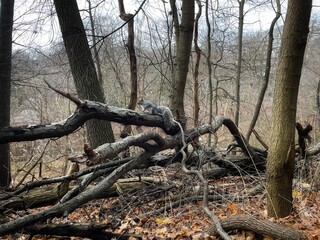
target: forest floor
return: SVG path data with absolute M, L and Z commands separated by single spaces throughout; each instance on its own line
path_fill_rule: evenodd
M 92 223 L 108 224 L 111 226 L 106 230 L 118 233 L 130 233 L 139 235 L 146 239 L 199 239 L 202 232 L 210 226 L 212 222 L 204 212 L 202 208 L 202 201 L 189 202 L 178 207 L 170 209 L 170 195 L 164 198 L 148 199 L 141 200 L 138 196 L 133 203 L 134 193 L 116 198 L 103 199 L 90 202 L 69 215 L 67 218 L 59 218 L 53 219 L 53 223 Z M 210 202 L 209 206 L 216 215 L 221 219 L 237 214 L 249 214 L 260 219 L 266 219 L 304 232 L 310 240 L 320 240 L 320 193 L 300 189 L 307 189 L 300 184 L 293 192 L 294 200 L 294 212 L 289 216 L 280 220 L 271 219 L 266 217 L 266 198 L 265 194 L 260 194 L 241 201 L 232 201 L 228 200 L 217 203 Z M 217 180 L 210 180 L 210 193 L 214 192 L 217 194 L 229 194 L 235 191 L 239 191 L 239 183 L 248 183 L 253 180 L 248 177 L 227 177 Z M 251 231 L 236 231 L 229 233 L 232 239 L 256 239 Z M 144 213 L 149 213 L 164 206 L 168 206 L 168 212 L 161 214 L 152 214 L 147 217 L 143 217 Z M 36 236 L 31 239 L 82 239 L 76 237 L 66 238 Z M 270 240 L 273 238 L 265 237 L 259 239 Z M 212 237 L 208 237 L 204 239 L 217 239 Z M 13 237 L 8 239 L 18 239 Z M 220 189 L 219 193 L 215 190 Z
M 177 208 L 172 204 L 189 196 L 202 195 L 202 190 L 196 177 L 184 174 L 181 170 L 180 165 L 171 165 L 165 168 L 150 168 L 146 170 L 134 170 L 132 174 L 138 176 L 146 174 L 162 181 L 166 184 L 175 186 L 168 190 L 164 190 L 156 184 L 135 192 L 121 194 L 121 189 L 119 189 L 120 196 L 111 198 L 92 201 L 84 205 L 66 217 L 53 219 L 51 223 L 75 223 L 108 224 L 108 231 L 121 234 L 128 233 L 139 235 L 144 239 L 200 239 L 199 235 L 212 224 L 212 220 L 205 214 L 202 208 L 202 200 L 182 202 Z M 276 220 L 267 217 L 266 206 L 266 193 L 260 193 L 250 197 L 244 197 L 259 184 L 265 185 L 265 175 L 231 176 L 209 181 L 209 195 L 223 197 L 219 202 L 209 201 L 209 207 L 213 212 L 221 220 L 237 214 L 248 214 L 259 219 L 266 219 L 304 232 L 310 240 L 320 240 L 320 179 L 318 170 L 314 170 L 313 176 L 317 176 L 318 185 L 314 186 L 315 181 L 304 182 L 299 180 L 294 183 L 293 204 L 294 208 L 292 214 L 288 217 Z M 65 168 L 64 162 L 57 159 L 47 159 L 45 166 L 46 177 L 58 176 L 63 175 L 60 170 Z M 229 233 L 232 239 L 254 239 L 252 231 L 238 231 Z M 48 236 L 35 236 L 31 239 L 82 239 L 75 237 L 65 237 L 61 238 Z M 29 239 L 27 235 L 16 234 L 3 239 Z M 16 164 L 13 168 L 18 174 L 23 162 L 16 158 Z M 165 213 L 152 213 L 167 206 Z M 319 169 L 319 165 L 313 165 L 313 169 Z M 33 209 L 29 213 L 40 211 L 38 209 Z M 223 196 L 233 196 L 232 200 Z M 21 149 L 26 147 L 19 142 Z M 263 240 L 271 240 L 271 238 L 264 237 Z M 318 162 L 318 158 L 312 161 Z M 20 182 L 17 176 L 16 182 Z M 34 172 L 33 176 L 39 174 Z M 28 159 L 27 156 L 21 159 Z M 19 215 L 16 214 L 13 219 Z

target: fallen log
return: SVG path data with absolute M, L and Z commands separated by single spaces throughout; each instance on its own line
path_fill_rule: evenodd
M 255 218 L 250 215 L 244 214 L 242 215 L 234 215 L 220 221 L 222 226 L 225 231 L 238 230 L 249 230 L 263 236 L 268 236 L 274 239 L 289 240 L 308 240 L 305 234 L 292 228 L 286 227 L 277 223 L 274 223 L 268 220 L 262 220 Z M 215 225 L 204 231 L 204 234 L 208 234 L 211 236 L 218 236 L 216 230 Z
M 110 232 L 104 230 L 109 226 L 106 224 L 79 224 L 73 223 L 71 224 L 37 224 L 30 226 L 28 226 L 23 229 L 23 233 L 28 233 L 32 235 L 32 236 L 37 235 L 45 235 L 58 236 L 63 237 L 61 236 L 77 237 L 95 239 L 107 240 L 112 239 L 124 240 L 133 239 L 142 239 L 142 237 L 131 234 L 119 234 Z
M 11 210 L 25 209 L 39 207 L 48 205 L 56 203 L 58 199 L 65 195 L 69 190 L 70 182 L 72 181 L 68 180 L 59 184 L 55 184 L 51 185 L 41 188 L 36 188 L 17 195 L 10 193 L 6 193 L 2 195 L 7 195 L 5 200 L 0 201 L 0 212 L 10 209 Z M 66 175 L 69 176 L 78 171 L 79 171 L 79 167 L 77 163 L 73 163 L 70 167 Z
M 12 196 L 5 200 L 0 201 L 0 213 L 9 210 L 25 210 L 31 208 L 35 208 L 44 206 L 53 205 L 59 201 L 71 188 L 64 183 L 61 184 L 55 184 L 48 186 L 40 188 L 36 188 L 33 190 L 25 192 L 16 196 Z M 159 181 L 156 180 L 149 177 L 141 177 L 143 178 L 138 178 L 120 179 L 106 191 L 100 194 L 98 198 L 104 198 L 115 197 L 119 196 L 119 190 L 123 193 L 127 193 L 132 191 L 136 191 L 146 187 L 149 185 Z M 64 184 L 66 187 L 60 187 Z

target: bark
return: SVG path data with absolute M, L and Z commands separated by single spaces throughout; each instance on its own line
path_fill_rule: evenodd
M 209 90 L 208 88 L 209 96 L 209 123 L 211 123 L 213 118 L 213 91 L 212 74 L 211 55 L 211 26 L 209 16 L 209 0 L 206 0 L 206 11 L 205 11 L 207 30 L 207 55 L 206 60 L 208 71 L 208 80 Z M 209 134 L 208 139 L 208 145 L 211 146 L 211 134 Z
M 267 220 L 263 220 L 257 219 L 249 215 L 234 215 L 222 220 L 221 223 L 222 226 L 225 231 L 229 231 L 237 229 L 240 230 L 250 230 L 260 235 L 264 236 L 268 236 L 273 239 L 290 240 L 295 240 L 299 239 L 308 240 L 304 233 L 298 231 Z M 213 235 L 217 236 L 216 228 L 213 226 L 207 231 L 206 231 L 209 235 Z
M 176 0 L 170 0 L 170 5 L 172 14 L 173 22 L 174 31 L 176 39 L 175 39 L 177 44 L 179 41 L 180 32 L 179 27 L 179 20 L 178 13 L 176 5 Z
M 72 212 L 80 206 L 90 201 L 95 199 L 97 195 L 108 190 L 116 181 L 126 173 L 131 170 L 136 168 L 145 162 L 150 156 L 154 155 L 154 151 L 149 153 L 143 153 L 138 156 L 127 163 L 121 166 L 108 175 L 95 186 L 93 188 L 83 192 L 69 200 L 63 203 L 58 203 L 54 206 L 47 210 L 43 210 L 39 212 L 30 214 L 17 219 L 0 225 L 0 236 L 8 234 L 40 221 L 44 221 L 51 218 L 56 217 L 66 216 Z
M 272 20 L 269 31 L 268 38 L 267 56 L 266 61 L 265 71 L 263 79 L 263 84 L 261 89 L 259 95 L 255 109 L 253 116 L 246 135 L 246 139 L 249 141 L 251 134 L 253 131 L 256 123 L 259 116 L 263 100 L 268 86 L 270 73 L 271 65 L 271 61 L 273 46 L 273 39 L 274 41 L 273 35 L 274 27 L 278 19 L 280 18 L 281 14 L 281 7 L 280 0 L 276 0 L 277 9 L 276 10 L 276 15 L 274 19 Z
M 11 85 L 11 67 L 12 45 L 12 34 L 13 18 L 14 0 L 1 0 L 0 21 L 0 87 L 0 107 L 1 111 L 0 118 L 0 128 L 6 127 L 10 125 L 10 107 Z M 0 144 L 0 187 L 8 187 L 11 181 L 10 168 L 10 151 L 9 144 Z
M 242 46 L 244 18 L 244 10 L 245 0 L 238 0 L 239 6 L 239 10 L 238 37 L 238 52 L 237 61 L 236 74 L 235 89 L 236 107 L 234 115 L 236 127 L 239 123 L 240 107 L 240 84 L 242 65 Z
M 120 18 L 124 21 L 128 22 L 128 41 L 126 45 L 127 50 L 128 52 L 130 64 L 130 81 L 131 85 L 130 92 L 130 98 L 129 103 L 127 108 L 130 109 L 134 110 L 136 106 L 137 102 L 138 83 L 137 78 L 137 60 L 135 52 L 134 39 L 135 38 L 134 31 L 134 18 L 132 14 L 127 14 L 124 7 L 123 0 L 119 0 L 118 3 L 119 4 Z M 128 124 L 123 131 L 125 131 L 130 134 L 131 134 L 131 128 Z
M 163 119 L 160 115 L 151 115 L 147 113 L 139 113 L 131 110 L 109 106 L 105 104 L 87 100 L 80 108 L 76 109 L 74 113 L 67 118 L 59 122 L 45 125 L 24 126 L 16 127 L 9 127 L 0 129 L 0 144 L 11 142 L 29 141 L 32 140 L 65 136 L 73 132 L 83 125 L 87 121 L 91 119 L 96 119 L 115 122 L 127 125 L 127 124 L 141 126 L 159 127 L 164 130 L 168 135 L 173 135 L 181 131 L 176 123 L 170 129 L 166 129 Z
M 61 183 L 49 186 L 42 188 L 37 188 L 17 195 L 9 194 L 10 198 L 0 201 L 0 213 L 8 209 L 25 209 L 32 208 L 49 205 L 49 204 L 53 204 L 69 191 L 69 184 L 71 180 L 67 180 Z M 67 175 L 68 177 L 79 170 L 79 164 L 73 163 L 70 168 Z M 7 198 L 5 195 L 1 197 Z
M 130 234 L 120 234 L 104 231 L 104 229 L 109 228 L 108 224 L 78 224 L 72 223 L 74 224 L 37 224 L 24 228 L 25 233 L 35 234 L 61 236 L 71 236 L 84 238 L 95 239 L 107 240 L 111 239 L 124 240 L 142 239 L 143 238 Z
M 199 70 L 201 55 L 201 49 L 199 48 L 198 41 L 198 34 L 199 20 L 201 16 L 202 12 L 202 8 L 201 1 L 197 0 L 198 9 L 199 9 L 195 19 L 194 42 L 194 46 L 196 54 L 196 59 L 194 73 L 194 82 L 193 95 L 194 107 L 193 109 L 194 127 L 197 127 L 199 124 L 199 112 L 200 108 L 199 99 Z
M 271 140 L 267 165 L 267 206 L 268 216 L 277 218 L 286 216 L 290 214 L 292 210 L 292 183 L 295 161 L 295 131 L 297 99 L 301 73 L 305 49 L 309 30 L 308 28 L 312 3 L 311 0 L 303 1 L 305 0 L 288 0 L 288 9 L 285 21 L 281 44 L 281 48 L 277 73 L 273 103 L 272 117 Z
M 105 98 L 103 90 L 98 79 L 88 42 L 80 15 L 76 0 L 67 1 L 61 0 L 55 0 L 54 2 L 57 13 L 62 34 L 75 84 L 78 96 L 83 99 L 87 99 L 95 101 L 104 102 Z M 95 147 L 107 142 L 114 142 L 114 137 L 110 123 L 106 121 L 93 120 L 95 121 L 88 121 L 87 125 L 88 133 L 88 138 L 91 145 Z
M 94 54 L 95 64 L 97 71 L 97 76 L 102 89 L 103 89 L 103 79 L 101 65 L 98 48 L 97 45 L 97 39 L 96 35 L 94 18 L 93 13 L 92 7 L 91 0 L 87 0 L 88 5 L 88 10 L 90 22 L 92 38 L 92 46 Z
M 172 127 L 168 129 L 161 116 L 144 113 L 139 113 L 132 110 L 108 106 L 104 104 L 87 100 L 83 102 L 75 97 L 69 97 L 77 103 L 78 107 L 73 115 L 62 121 L 46 125 L 38 125 L 15 127 L 11 127 L 0 129 L 0 144 L 11 142 L 28 141 L 32 140 L 64 136 L 71 133 L 83 125 L 88 120 L 93 118 L 127 124 L 140 126 L 161 127 L 167 134 L 174 135 L 178 138 L 181 133 L 178 124 L 174 123 Z M 233 135 L 239 146 L 246 154 L 258 162 L 259 158 L 255 152 L 247 142 L 233 122 L 229 119 L 221 116 L 216 116 L 213 124 L 203 125 L 185 132 L 187 142 L 188 141 L 206 133 L 213 132 L 223 124 L 227 127 L 232 135 Z M 153 140 L 159 144 L 165 144 L 155 135 Z M 110 151 L 112 151 L 118 143 L 106 145 L 111 146 Z M 135 136 L 132 136 L 128 141 Z
M 28 191 L 22 193 L 17 195 L 9 194 L 11 195 L 8 199 L 0 201 L 0 212 L 3 212 L 9 209 L 12 210 L 22 210 L 44 206 L 53 205 L 58 201 L 70 190 L 69 185 L 70 180 L 69 180 L 60 184 L 51 185 L 46 187 L 38 188 Z M 118 190 L 120 188 L 122 193 L 126 193 L 142 189 L 147 186 L 147 181 L 151 184 L 156 181 L 152 182 L 148 179 L 140 178 L 142 179 L 123 179 L 119 180 L 106 191 L 97 196 L 97 199 L 102 198 L 107 198 L 120 196 Z
M 179 28 L 179 34 L 177 38 L 177 54 L 175 64 L 174 74 L 174 78 L 172 84 L 171 107 L 172 112 L 175 117 L 182 125 L 185 129 L 187 119 L 185 115 L 184 104 L 184 97 L 190 58 L 192 41 L 193 37 L 194 15 L 194 1 L 184 0 L 182 2 L 182 13 L 181 22 Z

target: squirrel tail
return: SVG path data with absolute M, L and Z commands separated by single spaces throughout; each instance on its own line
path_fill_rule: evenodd
M 162 112 L 162 116 L 164 121 L 165 129 L 169 131 L 171 127 L 172 127 L 174 122 L 173 120 L 173 116 L 169 108 L 165 107 L 163 107 Z

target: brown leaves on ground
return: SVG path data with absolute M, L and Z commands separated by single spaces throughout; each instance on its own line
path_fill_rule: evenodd
M 116 198 L 106 199 L 93 201 L 78 209 L 65 218 L 57 218 L 53 219 L 53 223 L 73 223 L 108 224 L 109 228 L 107 230 L 116 233 L 133 233 L 141 236 L 146 240 L 174 239 L 178 240 L 183 239 L 216 239 L 218 238 L 207 236 L 201 236 L 204 230 L 208 228 L 212 223 L 202 209 L 202 201 L 190 202 L 177 208 L 170 208 L 170 197 L 166 202 L 158 201 L 152 201 L 136 206 L 130 206 L 124 211 L 126 215 L 121 217 L 114 208 L 115 202 L 119 203 Z M 295 189 L 293 193 L 295 209 L 291 215 L 285 218 L 277 220 L 268 218 L 270 220 L 304 232 L 307 236 L 309 240 L 320 240 L 320 193 Z M 265 195 L 261 194 L 246 199 L 242 201 L 235 200 L 231 201 L 226 200 L 221 203 L 210 202 L 209 207 L 221 220 L 233 215 L 240 214 L 249 214 L 260 219 L 267 219 L 265 203 Z M 216 190 L 220 190 L 219 194 L 229 194 L 233 192 L 241 192 L 237 178 L 237 176 L 211 181 L 210 185 Z M 246 240 L 255 239 L 254 233 L 249 231 L 239 231 L 230 232 L 231 239 L 238 240 Z M 169 207 L 166 213 L 144 217 L 143 215 L 165 205 Z M 62 239 L 36 236 L 32 239 Z M 263 240 L 273 240 L 264 235 Z M 242 184 L 247 184 L 245 179 L 241 178 Z M 72 237 L 63 239 L 82 239 L 80 238 Z M 221 191 L 225 186 L 227 190 Z M 121 203 L 126 203 L 126 199 Z
M 118 233 L 133 233 L 141 236 L 145 239 L 199 239 L 202 232 L 209 227 L 212 222 L 202 210 L 202 201 L 191 202 L 178 208 L 174 208 L 171 212 L 168 206 L 168 212 L 157 216 L 147 217 L 143 217 L 143 213 L 141 209 L 132 209 L 132 212 L 127 214 L 124 218 L 120 220 L 116 228 L 110 227 L 108 230 Z M 270 220 L 304 232 L 310 240 L 320 240 L 320 193 L 316 192 L 301 192 L 297 189 L 293 191 L 295 209 L 291 216 L 278 220 L 270 219 Z M 265 199 L 265 195 L 258 195 L 241 202 L 236 201 L 220 203 L 210 203 L 210 207 L 217 216 L 222 219 L 232 215 L 245 213 L 261 219 L 268 219 L 266 215 Z M 112 213 L 103 217 L 99 216 L 99 206 L 106 206 L 111 208 L 113 199 L 107 200 L 100 200 L 87 205 L 85 208 L 80 209 L 68 216 L 68 221 L 73 222 L 90 222 L 95 221 L 105 223 L 114 223 L 114 221 Z M 254 234 L 249 231 L 239 231 L 230 233 L 231 239 L 247 240 L 254 239 Z M 148 212 L 155 208 L 151 201 L 148 205 L 148 209 L 143 210 Z M 219 180 L 214 182 L 215 187 L 219 185 Z M 207 236 L 206 239 L 215 239 L 217 238 Z M 272 240 L 265 235 L 264 240 Z M 171 203 L 167 203 L 169 207 Z M 226 184 L 225 179 L 223 184 Z

